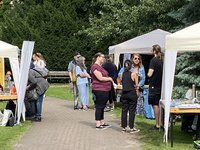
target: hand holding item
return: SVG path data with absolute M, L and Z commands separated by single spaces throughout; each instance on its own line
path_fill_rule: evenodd
M 113 85 L 114 89 L 117 89 L 117 83 L 116 85 L 113 81 Z
M 117 84 L 120 85 L 122 81 L 120 78 L 117 78 Z

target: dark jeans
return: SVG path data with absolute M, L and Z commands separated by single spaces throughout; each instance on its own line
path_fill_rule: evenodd
M 127 114 L 129 111 L 129 127 L 132 129 L 134 126 L 135 115 L 137 103 L 137 96 L 135 91 L 129 91 L 127 92 L 122 92 L 122 100 L 121 98 L 122 104 L 122 108 L 121 121 L 121 125 L 123 128 L 127 127 Z
M 104 109 L 106 106 L 107 100 L 108 102 L 109 95 L 109 91 L 93 91 L 95 90 L 92 91 L 95 97 L 95 120 L 98 121 L 103 120 L 104 118 Z
M 36 101 L 28 101 L 26 98 L 24 102 L 25 103 L 26 111 L 26 117 L 31 117 L 35 116 L 36 110 Z

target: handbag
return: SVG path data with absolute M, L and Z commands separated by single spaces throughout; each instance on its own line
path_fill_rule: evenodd
M 13 114 L 11 110 L 5 109 L 4 110 L 3 117 L 1 126 L 6 126 L 11 115 L 12 117 L 13 115 Z
M 25 95 L 28 101 L 36 101 L 38 99 L 38 95 L 36 90 L 34 87 L 34 89 L 27 91 L 26 90 L 26 95 Z
M 3 114 L 0 110 L 0 125 L 2 125 L 3 115 Z
M 5 126 L 10 126 L 10 127 L 14 126 L 15 122 L 15 117 L 13 116 L 13 112 L 8 120 L 7 125 Z

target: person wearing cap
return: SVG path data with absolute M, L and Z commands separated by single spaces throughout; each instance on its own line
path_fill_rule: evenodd
M 78 88 L 76 82 L 76 74 L 75 72 L 77 64 L 78 58 L 81 56 L 79 52 L 75 52 L 74 55 L 74 56 L 73 60 L 69 62 L 68 69 L 70 80 L 71 84 L 72 84 L 74 100 L 74 110 L 78 109 L 78 95 L 79 97 L 78 92 Z

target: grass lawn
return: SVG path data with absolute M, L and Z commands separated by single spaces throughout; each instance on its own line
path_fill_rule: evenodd
M 163 132 L 161 131 L 153 131 L 149 129 L 154 125 L 155 121 L 154 120 L 150 120 L 140 116 L 136 116 L 136 127 L 140 129 L 141 130 L 138 135 L 139 135 L 139 140 L 144 150 L 193 150 L 192 142 L 193 144 L 192 138 L 193 134 L 191 133 L 185 133 L 180 131 L 181 126 L 180 122 L 176 122 L 176 124 L 174 130 L 174 146 L 172 149 L 170 146 L 170 138 L 167 145 L 166 146 L 163 142 Z M 31 121 L 27 121 L 19 125 L 12 127 L 0 127 L 0 150 L 8 150 L 12 149 L 12 147 L 25 133 L 30 127 L 31 125 Z M 72 102 L 73 98 L 72 91 L 70 90 L 69 85 L 52 84 L 46 93 L 47 96 L 55 97 L 66 100 L 71 100 Z M 108 112 L 111 113 L 115 113 L 115 114 L 120 120 L 121 109 L 120 104 L 118 104 L 113 112 Z M 1 101 L 0 105 L 0 109 L 1 111 L 5 107 L 6 103 Z M 90 103 L 93 104 L 92 99 L 90 93 Z
M 1 127 L 0 125 L 0 150 L 11 150 L 13 146 L 17 141 L 19 139 L 23 136 L 26 131 L 30 128 L 31 124 L 31 122 L 29 121 L 25 121 L 27 122 L 24 122 L 20 125 L 19 125 L 12 127 Z M 0 110 L 4 109 L 6 105 L 6 102 L 1 102 L 0 105 Z
M 177 121 L 174 130 L 174 146 L 172 149 L 170 143 L 170 138 L 168 141 L 168 145 L 166 145 L 163 141 L 163 132 L 161 131 L 154 131 L 150 130 L 153 126 L 155 124 L 155 120 L 146 119 L 146 118 L 140 116 L 136 116 L 136 127 L 140 129 L 139 136 L 139 140 L 144 150 L 193 150 L 192 140 L 193 134 L 191 133 L 187 133 L 181 132 L 181 123 Z M 65 86 L 57 84 L 52 84 L 46 94 L 48 96 L 50 96 L 60 98 L 66 100 L 73 100 L 73 96 L 71 91 L 69 89 L 69 85 L 65 85 Z M 118 104 L 113 112 L 109 112 L 111 113 L 115 113 L 115 114 L 120 120 L 121 109 L 120 104 Z M 93 104 L 93 103 L 90 97 L 90 103 Z

